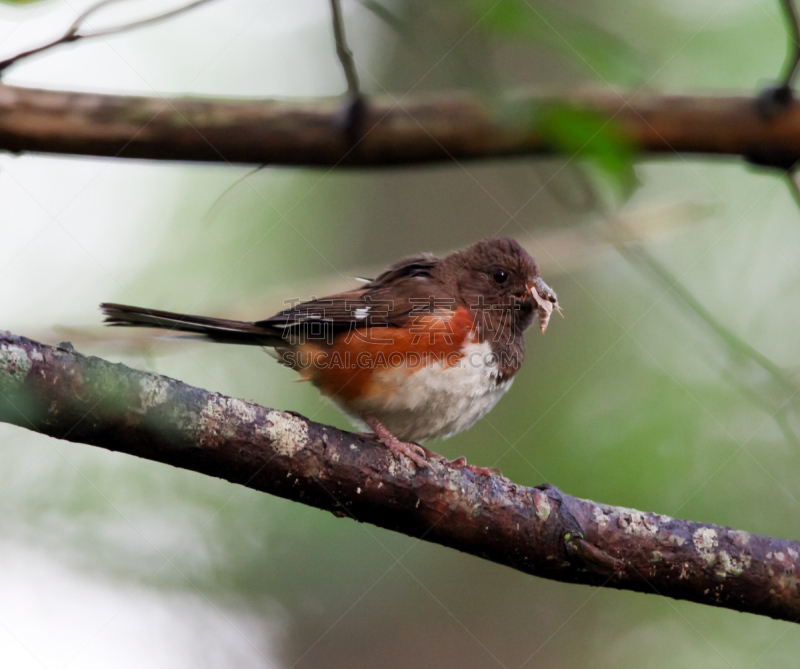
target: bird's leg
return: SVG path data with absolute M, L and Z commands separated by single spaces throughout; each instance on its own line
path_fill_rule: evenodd
M 372 416 L 364 414 L 363 418 L 364 422 L 370 427 L 381 442 L 396 456 L 403 454 L 410 458 L 418 467 L 422 468 L 429 467 L 429 463 L 424 459 L 429 455 L 435 455 L 428 451 L 418 444 L 402 442 L 393 435 L 382 423 Z
M 467 464 L 465 456 L 461 456 L 447 463 L 458 469 L 467 469 L 479 475 L 488 476 L 492 476 L 494 475 L 503 476 L 500 470 L 496 468 L 489 468 L 476 466 Z
M 428 449 L 424 446 L 415 444 L 424 451 L 426 459 L 431 460 L 436 460 L 440 462 L 445 464 L 449 464 L 450 462 L 447 458 L 435 452 Z
M 373 431 L 375 436 L 396 456 L 405 455 L 421 468 L 430 467 L 428 460 L 436 460 L 452 466 L 457 469 L 468 469 L 476 474 L 485 476 L 502 475 L 499 469 L 480 467 L 467 464 L 466 458 L 462 456 L 451 461 L 444 457 L 418 444 L 403 442 L 396 438 L 382 423 L 372 416 L 364 414 L 363 420 Z M 374 436 L 370 434 L 358 433 L 364 436 Z

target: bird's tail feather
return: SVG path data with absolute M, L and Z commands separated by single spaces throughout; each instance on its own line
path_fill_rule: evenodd
M 111 303 L 104 303 L 99 306 L 106 317 L 104 322 L 111 326 L 134 327 L 152 327 L 171 331 L 192 333 L 217 342 L 269 346 L 278 346 L 282 341 L 282 334 L 280 328 L 248 322 L 183 314 Z

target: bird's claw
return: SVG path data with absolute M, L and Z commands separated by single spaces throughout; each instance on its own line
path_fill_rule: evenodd
M 468 464 L 464 456 L 461 456 L 449 462 L 450 465 L 457 469 L 467 469 L 476 474 L 489 477 L 494 476 L 492 475 L 503 476 L 500 470 L 496 468 L 492 468 L 480 467 Z
M 411 459 L 419 468 L 429 468 L 430 465 L 425 458 L 425 450 L 417 444 L 402 442 L 394 438 L 387 440 L 382 438 L 381 440 L 391 451 L 395 456 L 404 455 Z
M 418 444 L 402 442 L 391 433 L 380 421 L 369 415 L 364 415 L 364 420 L 374 432 L 374 435 L 397 457 L 404 455 L 411 459 L 418 467 L 423 468 L 430 467 L 430 464 L 426 461 L 426 456 L 429 452 Z

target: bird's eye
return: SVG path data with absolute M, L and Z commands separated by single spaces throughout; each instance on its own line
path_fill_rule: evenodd
M 493 271 L 493 278 L 496 283 L 501 284 L 505 283 L 509 279 L 508 274 L 503 268 L 498 268 Z

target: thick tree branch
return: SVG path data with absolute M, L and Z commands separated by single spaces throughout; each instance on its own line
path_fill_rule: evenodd
M 760 98 L 642 95 L 629 99 L 624 92 L 590 92 L 561 96 L 525 94 L 492 105 L 469 92 L 403 98 L 379 97 L 370 99 L 360 120 L 360 140 L 354 145 L 344 132 L 340 99 L 297 100 L 167 99 L 40 90 L 0 85 L 0 150 L 173 160 L 307 166 L 387 166 L 552 153 L 555 149 L 538 128 L 537 120 L 555 105 L 568 105 L 610 119 L 611 126 L 641 154 L 672 156 L 679 153 L 744 157 L 754 163 L 788 169 L 800 159 L 800 102 L 790 100 L 776 113 L 766 114 Z
M 800 543 L 576 499 L 550 486 L 526 489 L 498 476 L 486 477 L 433 462 L 431 469 L 417 470 L 409 460 L 396 461 L 386 448 L 369 439 L 321 425 L 294 414 L 274 410 L 193 387 L 174 380 L 75 353 L 70 347 L 52 347 L 7 333 L 0 333 L 0 420 L 63 439 L 91 444 L 215 476 L 256 489 L 467 552 L 540 577 L 658 594 L 797 622 L 800 616 Z

